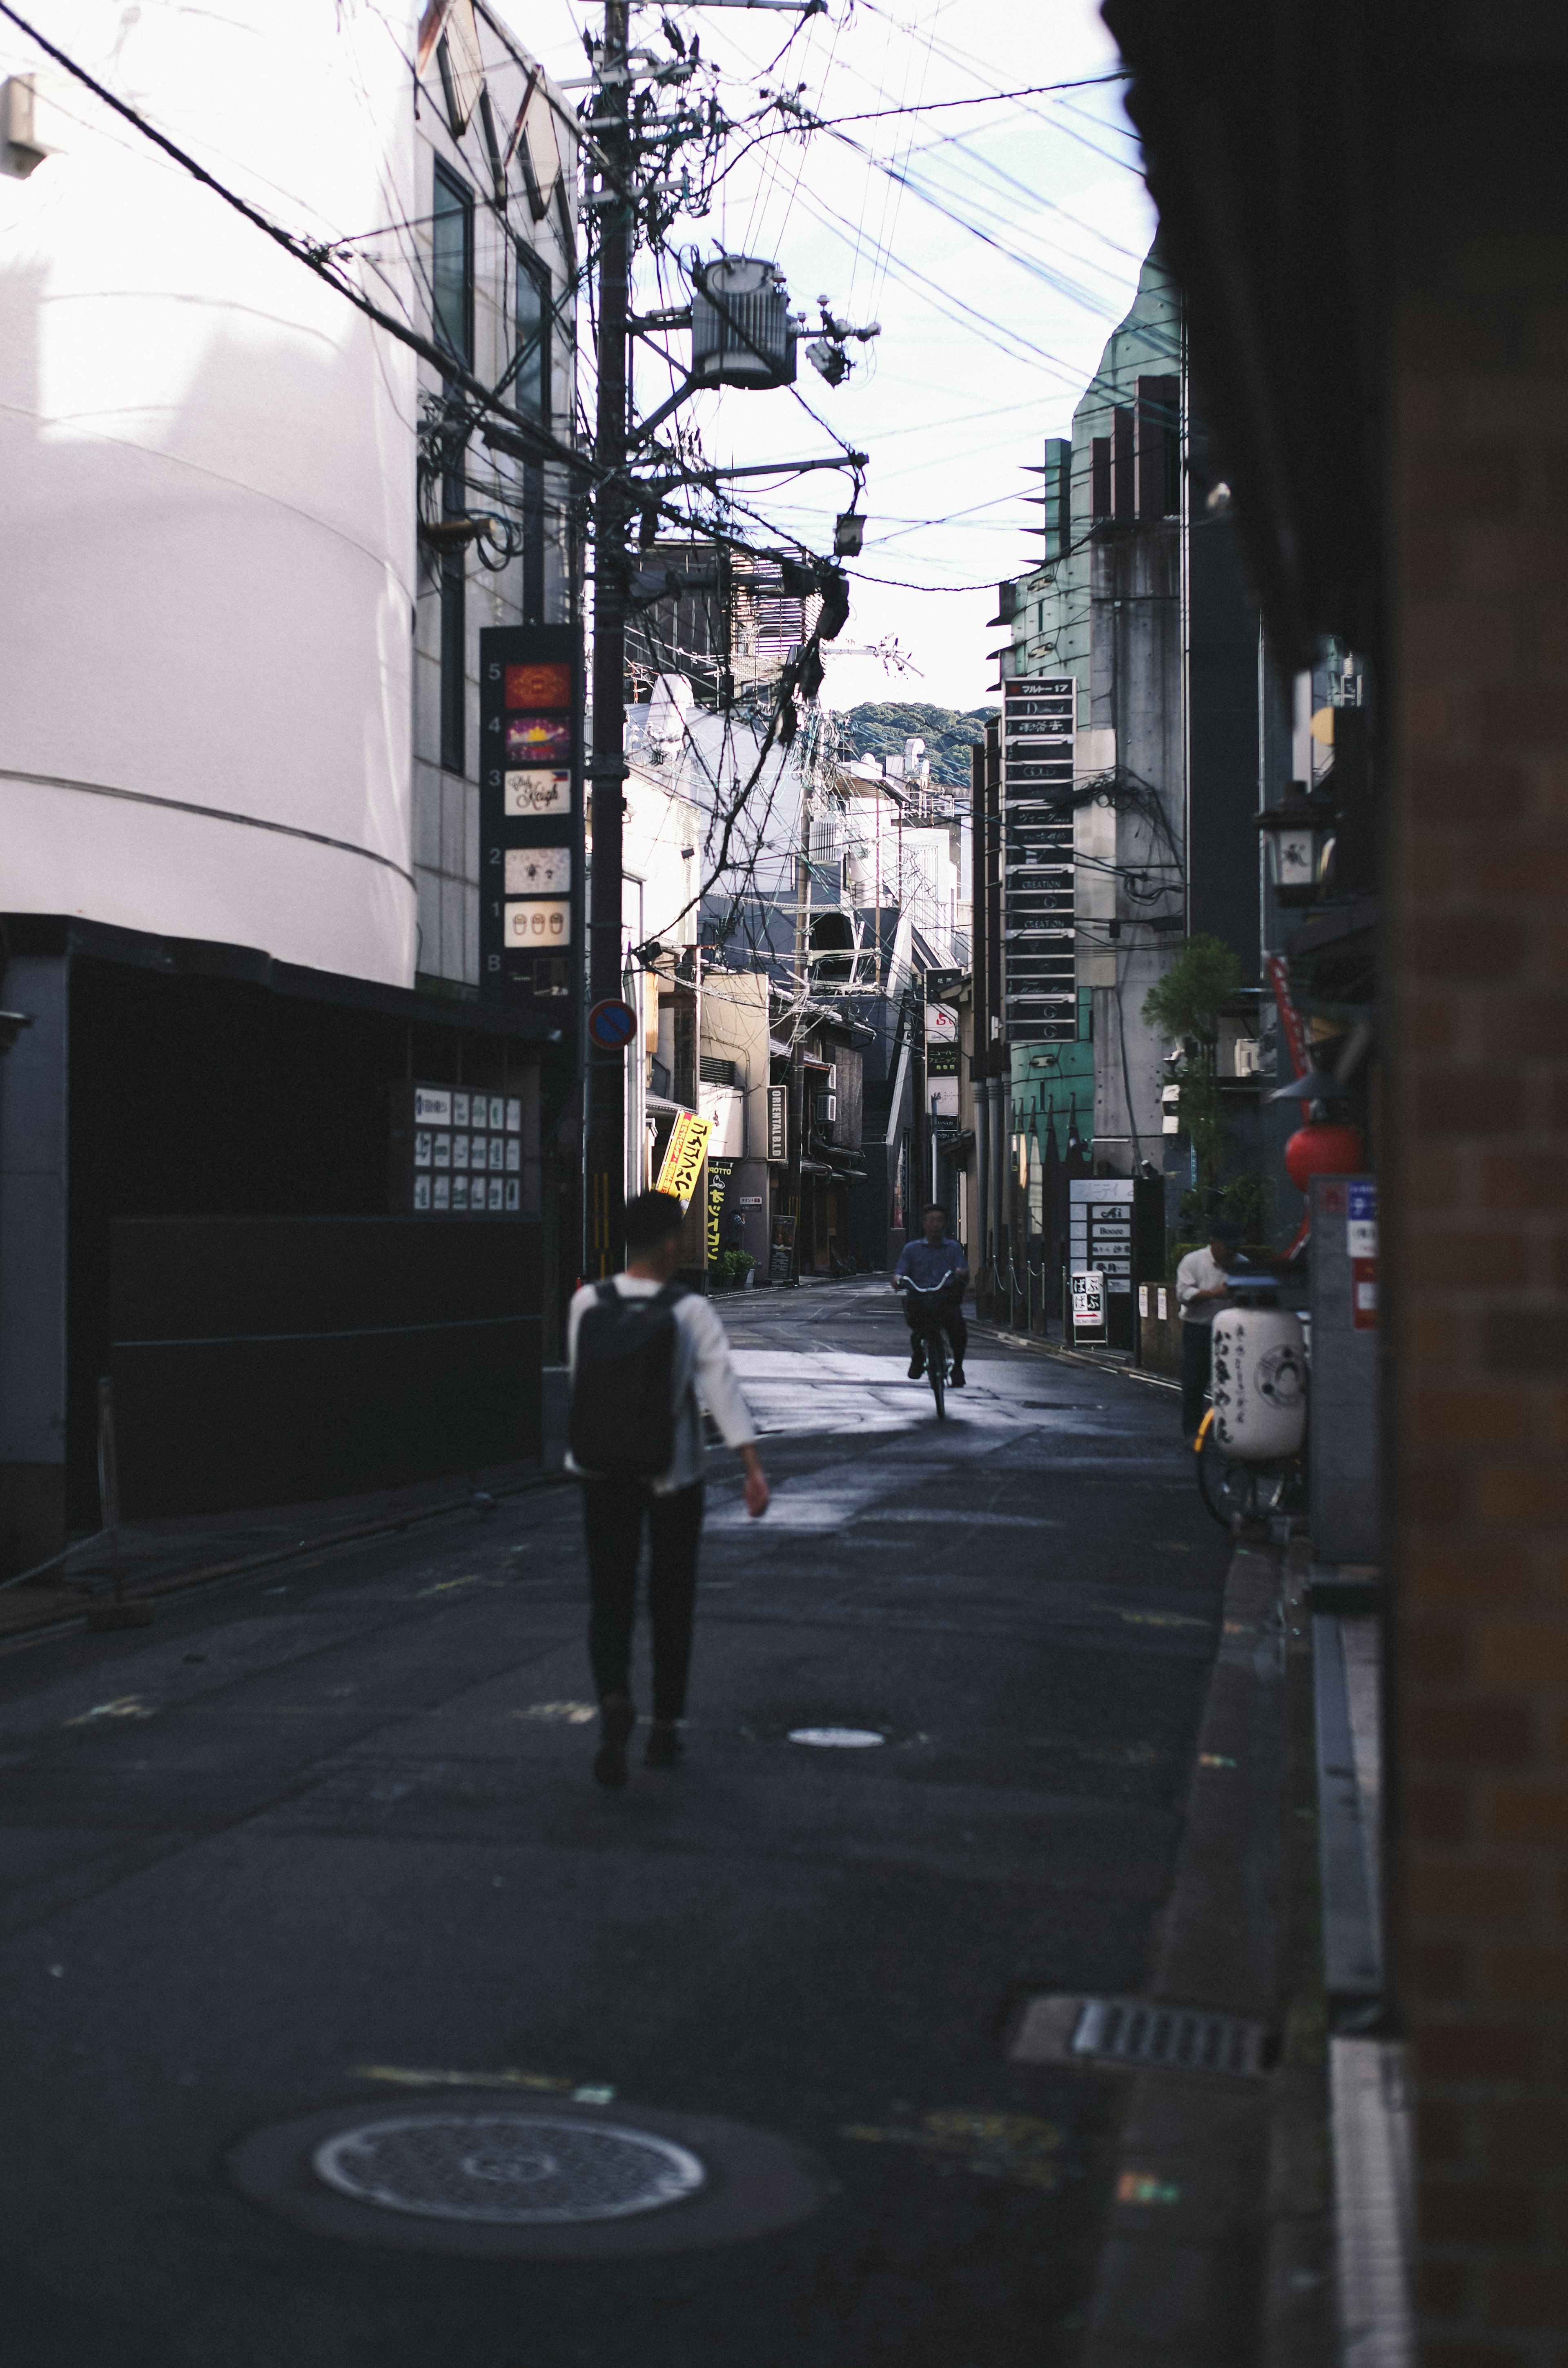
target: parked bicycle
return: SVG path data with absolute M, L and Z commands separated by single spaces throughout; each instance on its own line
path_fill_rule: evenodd
M 946 1282 L 934 1288 L 923 1288 L 906 1277 L 896 1280 L 893 1288 L 901 1293 L 908 1293 L 917 1319 L 911 1332 L 923 1352 L 926 1372 L 935 1399 L 937 1419 L 945 1419 L 945 1397 L 950 1370 L 945 1320 L 947 1312 L 956 1302 L 951 1286 Z
M 1305 1452 L 1271 1462 L 1243 1460 L 1226 1453 L 1216 1434 L 1214 1406 L 1209 1406 L 1193 1443 L 1199 1487 L 1206 1510 L 1222 1526 L 1236 1533 L 1276 1518 L 1305 1510 L 1307 1502 Z

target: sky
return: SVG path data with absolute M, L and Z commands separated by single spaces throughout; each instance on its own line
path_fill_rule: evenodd
M 825 691 L 839 711 L 864 700 L 916 700 L 967 709 L 994 699 L 995 584 L 1033 565 L 1040 545 L 1029 533 L 1043 439 L 1070 432 L 1071 413 L 1132 294 L 1154 222 L 1117 81 L 1015 100 L 985 95 L 1117 74 L 1118 53 L 1092 0 L 829 0 L 828 13 L 804 21 L 773 10 L 672 6 L 670 20 L 725 70 L 723 97 L 733 118 L 759 107 L 758 87 L 794 89 L 814 113 L 834 119 L 892 108 L 926 109 L 759 143 L 735 165 L 708 217 L 676 224 L 675 245 L 756 256 L 779 265 L 798 311 L 826 294 L 838 319 L 882 324 L 846 382 L 831 390 L 804 359 L 795 390 L 704 393 L 685 406 L 713 464 L 816 457 L 842 441 L 868 454 L 864 554 L 850 564 L 854 604 Z M 792 536 L 820 552 L 831 551 L 834 513 L 848 505 L 849 478 L 825 472 L 736 489 L 760 515 L 759 541 Z M 602 28 L 603 11 L 576 0 L 505 0 L 518 40 L 563 82 L 585 75 L 582 28 Z M 664 51 L 657 5 L 632 8 L 632 41 Z M 639 404 L 651 409 L 670 383 L 649 356 L 640 363 Z M 678 302 L 667 271 L 662 301 Z

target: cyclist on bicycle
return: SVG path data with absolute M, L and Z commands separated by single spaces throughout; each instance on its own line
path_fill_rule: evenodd
M 960 1311 L 961 1295 L 970 1279 L 964 1250 L 948 1233 L 949 1212 L 941 1204 L 932 1204 L 924 1211 L 922 1236 L 908 1243 L 898 1260 L 894 1276 L 894 1289 L 908 1281 L 922 1292 L 940 1290 L 939 1314 L 953 1352 L 953 1368 L 949 1378 L 953 1387 L 964 1386 L 963 1357 L 967 1345 L 967 1326 Z M 926 1369 L 926 1350 L 921 1327 L 926 1319 L 915 1292 L 900 1292 L 911 1338 L 910 1380 L 923 1379 Z

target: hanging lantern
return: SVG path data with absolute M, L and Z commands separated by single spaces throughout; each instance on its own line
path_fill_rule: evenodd
M 1335 1121 L 1319 1120 L 1304 1125 L 1290 1137 L 1284 1148 L 1285 1165 L 1291 1182 L 1305 1195 L 1314 1176 L 1358 1174 L 1367 1169 L 1365 1143 L 1356 1128 Z
M 1324 797 L 1312 796 L 1304 782 L 1294 780 L 1288 784 L 1286 795 L 1278 806 L 1265 809 L 1256 819 L 1266 853 L 1268 878 L 1278 904 L 1284 908 L 1313 903 L 1325 878 L 1334 849 L 1336 812 Z

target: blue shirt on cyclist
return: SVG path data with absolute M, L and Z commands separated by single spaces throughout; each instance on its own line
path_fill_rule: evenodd
M 941 1235 L 934 1241 L 927 1235 L 910 1242 L 903 1250 L 895 1268 L 895 1279 L 907 1279 L 922 1290 L 935 1289 L 949 1280 L 966 1283 L 970 1275 L 964 1252 L 957 1240 Z

